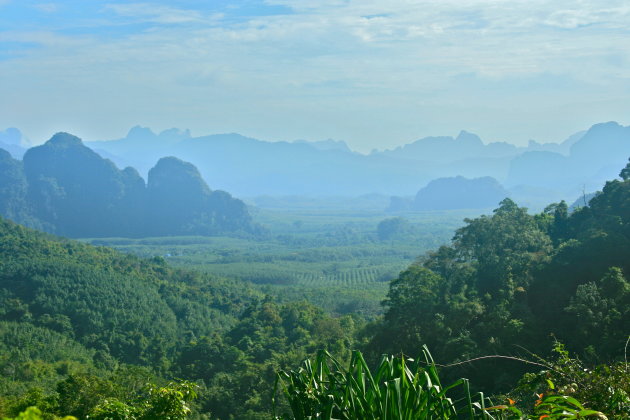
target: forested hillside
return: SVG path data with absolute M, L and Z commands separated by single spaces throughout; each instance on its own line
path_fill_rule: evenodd
M 120 170 L 111 162 L 82 144 L 81 139 L 66 133 L 58 133 L 43 145 L 32 148 L 26 152 L 22 161 L 15 160 L 5 150 L 0 150 L 0 215 L 20 223 L 61 235 L 72 237 L 87 237 L 118 236 L 133 237 L 164 234 L 214 234 L 226 232 L 254 232 L 255 228 L 244 203 L 223 191 L 211 191 L 193 165 L 172 157 L 162 158 L 149 173 L 147 185 L 135 169 L 130 167 Z
M 585 206 L 569 214 L 566 203 L 551 204 L 540 214 L 532 215 L 509 199 L 504 199 L 493 214 L 466 221 L 466 225 L 457 231 L 451 244 L 428 254 L 403 272 L 390 285 L 384 318 L 376 327 L 368 348 L 375 358 L 383 352 L 413 354 L 425 343 L 441 363 L 454 363 L 479 356 L 499 354 L 546 355 L 555 339 L 566 344 L 568 349 L 591 364 L 623 359 L 625 345 L 630 333 L 630 284 L 626 277 L 630 271 L 630 164 L 621 173 L 622 180 L 611 181 Z M 524 365 L 493 360 L 465 365 L 459 372 L 487 390 L 506 390 L 523 372 Z
M 271 417 L 275 372 L 297 367 L 302 360 L 325 348 L 345 364 L 354 348 L 364 350 L 369 363 L 376 365 L 382 353 L 416 355 L 426 343 L 438 363 L 445 366 L 441 373 L 446 378 L 469 377 L 473 388 L 488 393 L 507 393 L 531 408 L 534 393 L 561 392 L 576 396 L 587 406 L 608 414 L 613 418 L 624 418 L 630 407 L 630 386 L 624 356 L 630 322 L 630 285 L 625 277 L 630 267 L 630 165 L 621 172 L 621 180 L 610 181 L 586 206 L 570 213 L 564 202 L 551 205 L 541 214 L 531 214 L 506 198 L 492 214 L 469 220 L 456 233 L 451 244 L 426 255 L 391 282 L 383 318 L 369 324 L 357 316 L 332 317 L 308 302 L 280 303 L 255 291 L 247 283 L 169 267 L 163 258 L 144 259 L 43 234 L 3 220 L 0 224 L 0 368 L 4 374 L 0 382 L 0 415 L 13 415 L 34 404 L 48 413 L 103 418 L 116 407 L 130 410 L 155 396 L 144 384 L 151 383 L 171 389 L 194 386 L 199 396 L 190 406 L 195 417 L 259 419 Z M 511 359 L 487 359 L 459 364 L 473 358 L 490 355 L 517 356 L 540 364 L 534 365 Z M 197 385 L 167 384 L 176 378 L 194 381 Z M 583 361 L 569 359 L 558 340 Z M 560 357 L 558 362 L 549 362 L 553 346 Z M 288 411 L 282 399 L 278 411 Z M 542 366 L 551 369 L 537 376 Z
M 262 296 L 245 283 L 171 268 L 159 257 L 148 260 L 39 233 L 4 220 L 0 224 L 0 369 L 4 373 L 0 381 L 0 415 L 14 413 L 32 404 L 56 413 L 83 417 L 109 398 L 130 402 L 147 392 L 143 385 L 149 382 L 165 384 L 169 378 L 189 378 L 202 386 L 195 412 L 211 412 L 221 418 L 254 418 L 270 411 L 272 385 L 276 369 L 290 367 L 319 348 L 327 348 L 343 356 L 351 346 L 355 322 L 349 317 L 334 319 L 306 302 L 280 305 Z

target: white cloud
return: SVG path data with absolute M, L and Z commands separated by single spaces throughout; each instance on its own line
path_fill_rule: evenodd
M 135 18 L 141 20 L 165 24 L 175 24 L 195 22 L 200 22 L 204 20 L 203 14 L 195 10 L 186 10 L 148 3 L 121 3 L 119 4 L 107 4 L 105 7 L 106 10 L 110 10 L 121 16 Z
M 43 55 L 53 56 L 72 51 L 73 48 L 77 48 L 88 45 L 94 45 L 94 41 L 92 37 L 86 36 L 81 37 L 73 36 L 61 35 L 55 32 L 49 31 L 15 32 L 17 31 L 0 32 L 0 42 L 11 42 L 36 44 L 50 49 L 46 50 L 40 50 L 36 53 L 30 54 L 30 59 L 35 60 L 40 59 Z
M 105 9 L 130 20 L 157 23 L 150 31 L 100 39 L 97 30 L 91 36 L 64 36 L 52 32 L 0 33 L 0 39 L 39 43 L 42 47 L 0 63 L 0 77 L 17 97 L 54 102 L 54 98 L 68 98 L 66 104 L 53 112 L 81 115 L 76 118 L 106 130 L 113 124 L 99 122 L 93 115 L 112 115 L 124 131 L 137 123 L 189 127 L 200 133 L 215 131 L 244 131 L 264 137 L 288 139 L 307 136 L 343 137 L 351 141 L 373 142 L 364 148 L 385 147 L 376 141 L 405 142 L 423 134 L 456 134 L 442 131 L 450 121 L 455 130 L 466 128 L 497 135 L 496 119 L 512 122 L 515 116 L 558 119 L 559 108 L 604 102 L 608 94 L 627 99 L 630 87 L 623 63 L 630 63 L 630 31 L 627 27 L 630 9 L 624 1 L 569 1 L 413 0 L 289 1 L 272 0 L 267 3 L 289 5 L 296 13 L 225 20 L 198 10 L 186 10 L 146 3 L 111 3 Z M 552 97 L 537 85 L 548 79 L 557 82 Z M 523 137 L 541 137 L 538 132 L 522 132 Z M 520 128 L 535 130 L 531 123 L 521 122 Z

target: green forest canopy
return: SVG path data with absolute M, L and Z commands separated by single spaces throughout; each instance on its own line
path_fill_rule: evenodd
M 146 383 L 166 384 L 173 377 L 197 382 L 199 398 L 192 405 L 193 413 L 211 413 L 216 418 L 269 418 L 275 372 L 297 366 L 301 360 L 324 348 L 341 360 L 348 360 L 352 349 L 360 348 L 373 362 L 383 353 L 415 355 L 427 343 L 438 363 L 449 364 L 484 355 L 524 353 L 523 348 L 547 358 L 554 337 L 566 343 L 568 349 L 592 364 L 621 361 L 630 323 L 630 286 L 625 276 L 630 267 L 630 179 L 610 181 L 588 206 L 569 214 L 566 203 L 553 204 L 540 214 L 531 215 L 507 198 L 491 215 L 466 220 L 466 225 L 457 231 L 451 244 L 426 255 L 391 282 L 383 318 L 368 325 L 355 316 L 332 317 L 308 302 L 276 303 L 272 297 L 262 296 L 246 283 L 169 267 L 162 258 L 144 259 L 43 234 L 4 220 L 0 222 L 0 364 L 1 414 L 13 415 L 31 404 L 53 414 L 82 416 L 100 410 L 104 401 L 114 398 L 124 404 L 150 397 Z M 486 364 L 479 362 L 444 372 L 449 375 L 470 377 L 472 385 L 490 392 L 507 392 L 528 369 L 519 363 L 492 361 Z M 622 398 L 609 410 L 627 410 L 627 401 Z M 627 390 L 627 378 L 614 384 Z

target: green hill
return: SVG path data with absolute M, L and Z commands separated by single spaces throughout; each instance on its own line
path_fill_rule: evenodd
M 162 258 L 142 259 L 102 247 L 97 247 L 35 231 L 0 219 L 0 370 L 5 373 L 0 379 L 0 415 L 13 414 L 29 405 L 36 405 L 52 413 L 85 416 L 109 397 L 133 402 L 147 390 L 142 386 L 149 381 L 164 383 L 175 378 L 194 379 L 203 389 L 195 412 L 214 412 L 221 418 L 253 418 L 270 412 L 273 376 L 276 368 L 288 368 L 320 348 L 329 348 L 339 354 L 348 354 L 354 332 L 354 321 L 349 317 L 334 319 L 312 305 L 304 302 L 281 305 L 263 297 L 244 282 L 222 279 L 207 274 L 170 268 Z M 81 403 L 67 392 L 90 395 Z

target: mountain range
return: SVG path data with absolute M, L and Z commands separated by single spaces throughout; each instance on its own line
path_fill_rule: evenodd
M 191 163 L 198 168 L 202 178 L 218 188 L 242 197 L 283 196 L 330 197 L 334 196 L 355 197 L 367 194 L 411 197 L 435 179 L 462 176 L 468 178 L 493 177 L 520 204 L 538 209 L 550 202 L 565 200 L 571 202 L 586 192 L 598 190 L 607 179 L 614 178 L 630 154 L 630 129 L 615 122 L 595 124 L 587 130 L 576 133 L 560 143 L 539 143 L 531 140 L 525 148 L 503 142 L 485 143 L 476 135 L 462 130 L 457 137 L 427 137 L 390 150 L 374 151 L 367 155 L 354 152 L 342 141 L 329 140 L 314 142 L 299 140 L 292 142 L 274 142 L 258 140 L 235 133 L 193 137 L 189 131 L 174 128 L 157 134 L 145 127 L 134 126 L 123 139 L 91 141 L 84 143 L 119 167 L 133 166 L 145 177 L 156 161 L 163 156 L 173 156 Z
M 246 137 L 235 133 L 193 137 L 188 131 L 173 129 L 156 134 L 147 128 L 133 127 L 125 138 L 111 141 L 94 141 L 87 144 L 122 165 L 132 164 L 144 173 L 159 156 L 172 155 L 191 162 L 198 167 L 203 177 L 219 187 L 239 195 L 252 197 L 261 195 L 354 196 L 373 193 L 408 196 L 415 195 L 420 188 L 437 178 L 460 176 L 475 178 L 490 176 L 498 180 L 519 203 L 532 206 L 562 199 L 573 200 L 584 191 L 598 190 L 605 181 L 615 176 L 630 154 L 630 129 L 613 122 L 599 124 L 569 137 L 561 143 L 538 143 L 532 140 L 525 148 L 502 142 L 485 144 L 474 134 L 464 131 L 455 137 L 427 137 L 391 150 L 375 151 L 367 155 L 352 152 L 342 141 L 306 142 L 268 142 Z

